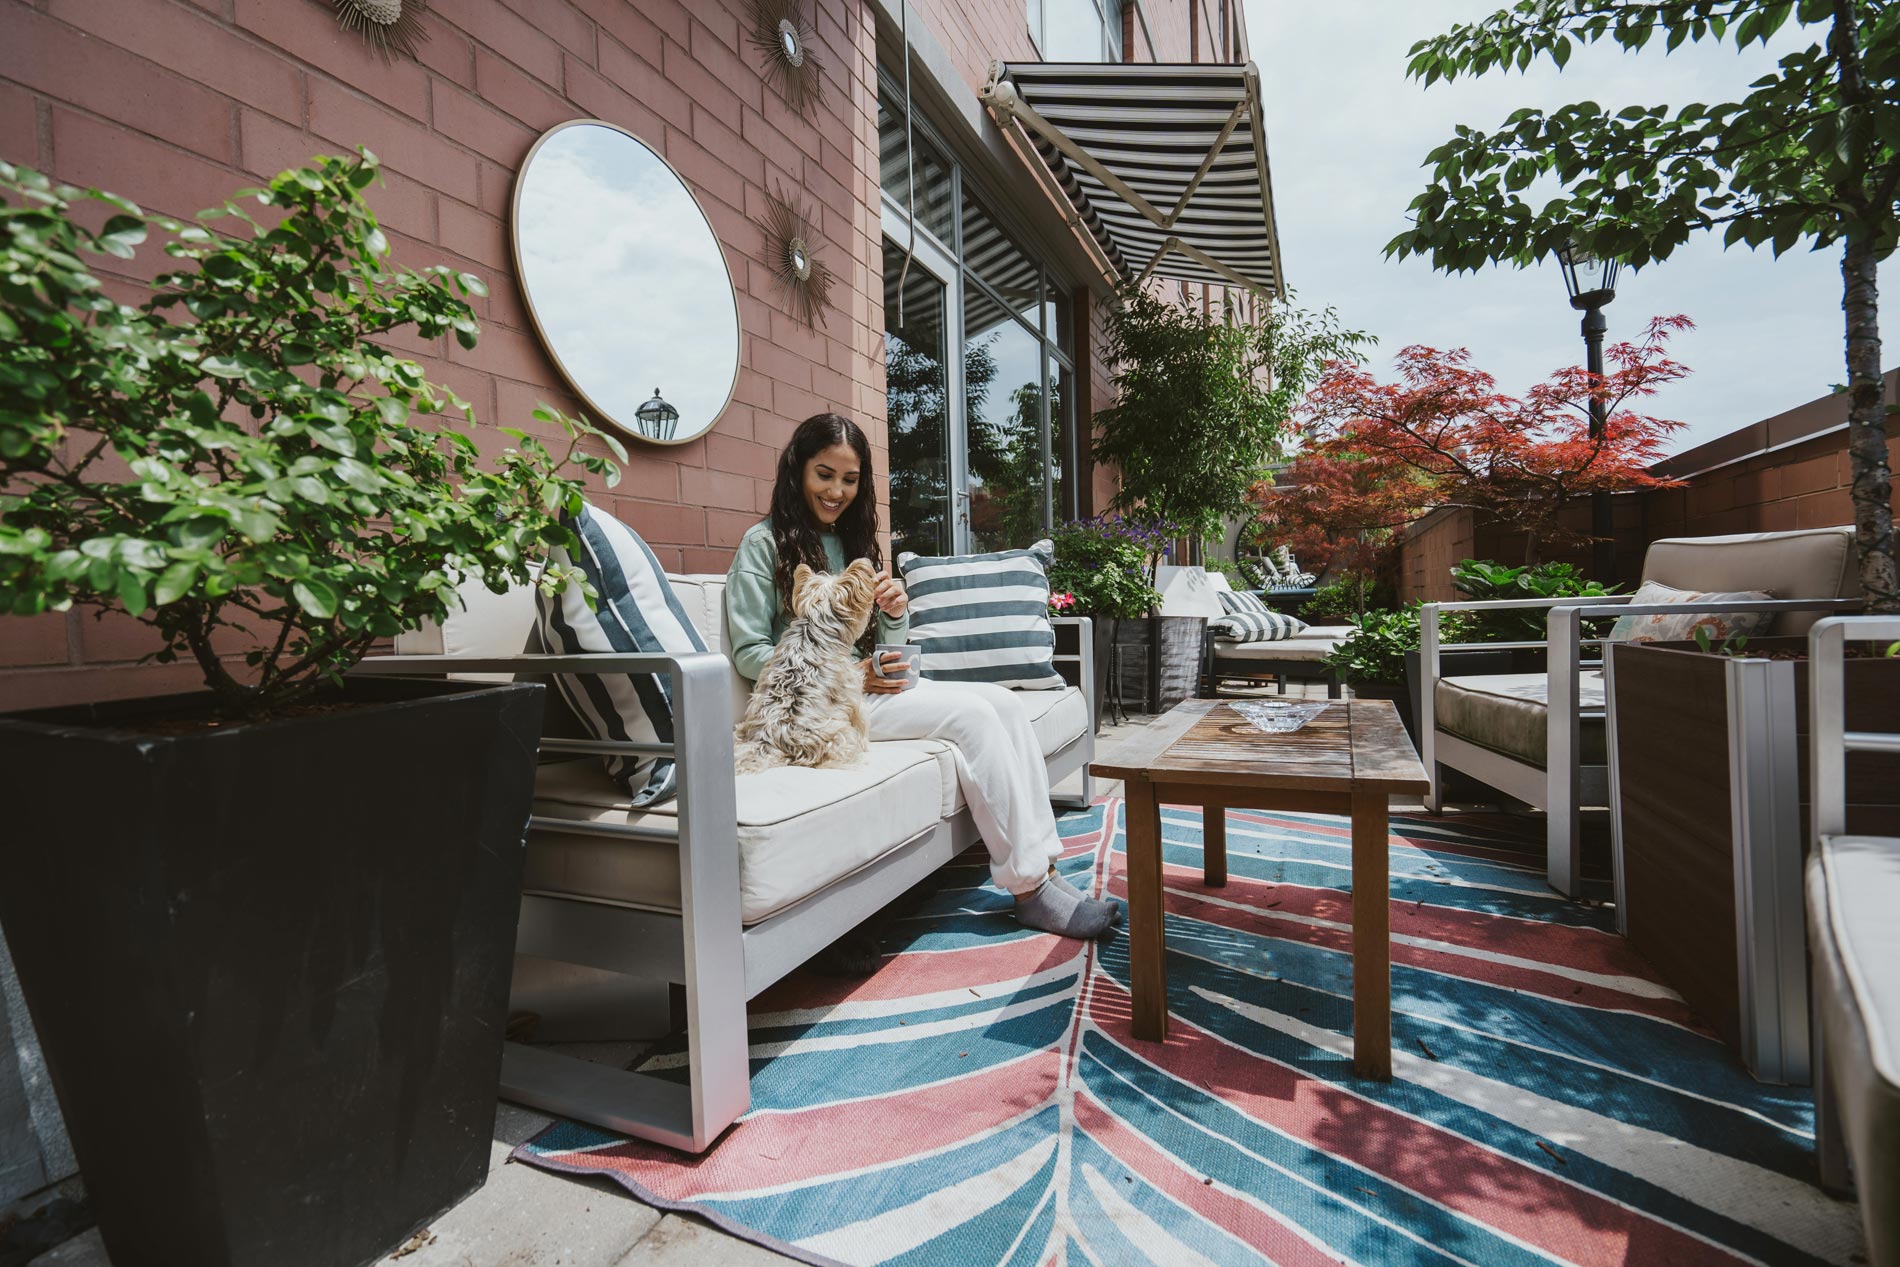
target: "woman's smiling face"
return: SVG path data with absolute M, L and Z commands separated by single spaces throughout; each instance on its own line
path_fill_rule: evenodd
M 807 507 L 818 524 L 825 527 L 833 526 L 858 494 L 861 462 L 849 444 L 837 443 L 822 450 L 807 461 L 804 469 L 803 492 Z

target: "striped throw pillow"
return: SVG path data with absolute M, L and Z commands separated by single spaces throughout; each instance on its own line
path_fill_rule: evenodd
M 1269 614 L 1270 610 L 1259 597 L 1251 593 L 1227 590 L 1219 592 L 1219 599 L 1226 613 L 1231 614 Z
M 687 652 L 708 650 L 651 550 L 633 530 L 589 503 L 569 525 L 581 543 L 576 556 L 559 546 L 551 552 L 553 562 L 577 567 L 595 587 L 598 605 L 590 609 L 577 586 L 553 597 L 536 591 L 541 639 L 550 654 Z M 558 689 L 596 739 L 641 742 L 673 742 L 675 730 L 669 678 L 652 674 L 556 675 Z M 605 757 L 607 773 L 629 791 L 637 808 L 670 801 L 677 791 L 677 772 L 672 758 Z
M 1290 638 L 1307 627 L 1305 623 L 1291 616 L 1268 610 L 1257 612 L 1235 612 L 1209 621 L 1208 628 L 1218 640 L 1241 643 L 1276 641 Z
M 932 680 L 991 683 L 1019 689 L 1062 689 L 1066 683 L 1053 666 L 1054 636 L 1048 617 L 1049 586 L 1046 570 L 1053 561 L 1053 542 L 1044 539 L 1026 549 L 967 556 L 926 557 L 904 552 L 897 559 L 910 599 L 910 641 L 922 647 L 922 674 Z

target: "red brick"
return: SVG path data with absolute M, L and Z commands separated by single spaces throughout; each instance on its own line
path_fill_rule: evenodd
M 1801 528 L 1832 526 L 1852 523 L 1854 518 L 1851 497 L 1846 489 L 1836 489 L 1804 495 L 1794 499 L 1796 527 Z
M 430 38 L 419 44 L 416 50 L 417 60 L 440 75 L 465 87 L 474 86 L 476 74 L 474 42 L 436 14 L 430 13 L 428 23 Z
M 662 29 L 624 0 L 574 0 L 576 7 L 598 23 L 600 32 L 653 65 L 657 65 L 662 58 Z M 608 40 L 601 40 L 599 46 L 600 58 L 598 64 L 605 68 Z
M 517 170 L 537 137 L 537 132 L 516 122 L 465 91 L 437 81 L 432 87 L 434 125 L 437 132 L 457 141 L 513 170 Z
M 1753 508 L 1754 523 L 1750 525 L 1750 531 L 1769 532 L 1793 530 L 1798 526 L 1795 501 L 1783 500 L 1759 504 Z
M 739 45 L 737 23 L 711 6 L 694 5 L 694 21 L 687 47 L 693 60 L 730 88 L 743 104 L 761 111 L 765 89 L 761 66 L 763 59 L 748 43 L 742 56 Z
M 706 465 L 713 469 L 769 481 L 775 476 L 779 445 L 764 445 L 721 434 L 716 430 L 706 437 Z
M 642 139 L 664 137 L 664 123 L 660 116 L 593 70 L 570 58 L 567 64 L 567 91 L 570 99 L 587 115 L 622 128 Z
M 708 544 L 706 533 L 706 512 L 699 508 L 613 498 L 610 511 L 650 543 L 701 546 Z
M 439 205 L 440 227 L 440 242 L 447 248 L 487 266 L 496 275 L 506 273 L 511 268 L 506 231 L 502 222 L 451 199 L 443 199 Z
M 295 66 L 220 23 L 200 18 L 174 8 L 158 21 L 151 20 L 151 0 L 54 0 L 48 11 L 54 17 L 248 105 L 293 123 L 301 122 L 304 101 L 303 76 Z
M 558 44 L 497 0 L 456 0 L 452 13 L 444 11 L 456 25 L 479 43 L 504 54 L 523 69 L 551 85 L 560 85 L 561 50 Z
M 88 664 L 137 660 L 163 647 L 163 639 L 156 630 L 118 611 L 100 612 L 95 610 L 82 613 L 77 623 L 81 660 Z
M 697 196 L 715 198 L 733 207 L 743 207 L 745 182 L 733 168 L 695 143 L 689 136 L 672 127 L 665 129 L 664 155 Z
M 370 95 L 391 109 L 417 119 L 426 119 L 428 74 L 420 64 L 398 56 L 386 61 L 373 52 L 361 36 L 339 29 L 331 5 L 281 0 L 235 0 L 235 21 L 269 43 Z M 426 29 L 435 30 L 442 19 L 430 13 L 425 18 Z
M 754 482 L 747 476 L 695 467 L 682 466 L 678 468 L 679 484 L 679 501 L 689 505 L 751 509 Z
M 745 532 L 758 523 L 758 516 L 750 510 L 740 511 L 711 509 L 706 512 L 706 544 L 713 547 L 736 548 Z
M 38 129 L 37 110 L 32 94 L 12 84 L 0 84 L 0 159 L 19 165 L 39 168 L 44 164 L 38 151 Z
M 427 129 L 328 81 L 312 80 L 310 118 L 312 131 L 346 146 L 365 145 L 393 169 L 471 204 L 476 200 L 478 160 Z
M 380 179 L 365 189 L 365 197 L 382 226 L 418 240 L 433 241 L 438 233 L 436 207 L 437 195 L 433 189 L 402 174 L 385 168 L 380 173 Z M 398 262 L 413 267 L 421 263 L 398 256 Z
M 752 367 L 779 382 L 802 388 L 810 388 L 812 380 L 812 367 L 808 359 L 767 340 L 756 339 L 751 343 L 749 361 Z
M 596 42 L 595 23 L 565 0 L 502 0 L 505 4 L 543 33 L 552 38 L 566 49 L 591 63 L 595 60 Z
M 55 106 L 53 113 L 53 165 L 61 181 L 104 189 L 131 199 L 147 209 L 182 217 L 192 217 L 198 210 L 223 202 L 242 181 L 230 172 L 187 153 L 109 124 Z
M 1784 497 L 1810 493 L 1837 486 L 1836 462 L 1833 453 L 1784 467 L 1782 471 L 1782 485 Z
M 479 98 L 539 132 L 573 118 L 575 113 L 568 101 L 490 50 L 481 47 L 476 54 L 476 89 Z
M 705 66 L 697 62 L 684 46 L 670 42 L 665 45 L 662 66 L 666 79 L 679 87 L 697 106 L 711 111 L 729 128 L 737 132 L 741 125 L 741 110 L 745 100 L 734 89 Z M 749 72 L 750 81 L 757 86 L 756 72 Z
M 60 669 L 26 669 L 0 674 L 0 712 L 194 691 L 203 688 L 202 675 L 194 664 L 155 665 Z
M 474 367 L 504 377 L 532 383 L 555 381 L 555 371 L 538 341 L 526 334 L 495 325 L 482 331 L 477 348 L 470 350 L 451 340 L 449 350 L 451 359 L 461 365 Z
M 167 141 L 222 163 L 234 160 L 232 105 L 219 95 L 111 44 L 59 23 L 16 3 L 7 16 L 8 39 L 0 42 L 0 76 L 62 100 L 77 85 L 84 85 L 84 108 L 137 130 L 163 136 Z
M 745 36 L 752 24 L 749 12 L 744 19 L 714 4 L 700 4 L 693 7 L 692 15 L 694 19 L 689 44 L 697 54 L 708 35 L 715 38 L 726 51 L 749 56 L 753 51 Z
M 692 98 L 680 86 L 669 81 L 657 67 L 658 63 L 636 55 L 611 41 L 602 41 L 599 72 L 610 85 L 677 127 L 690 128 Z M 661 142 L 661 130 L 642 133 L 644 139 L 656 145 Z
M 289 124 L 267 114 L 245 107 L 239 111 L 240 152 L 239 163 L 242 169 L 266 181 L 285 169 L 307 165 L 314 154 L 333 147 L 317 141 L 297 126 Z
M 0 621 L 0 667 L 41 666 L 67 663 L 69 659 L 67 630 L 68 614 L 61 612 L 52 612 L 32 617 L 4 616 Z
M 733 550 L 701 547 L 688 547 L 681 550 L 682 560 L 679 571 L 674 575 L 706 575 L 723 576 L 729 571 L 733 556 Z

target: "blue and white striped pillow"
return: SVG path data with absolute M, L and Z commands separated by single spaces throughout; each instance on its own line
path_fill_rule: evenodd
M 576 566 L 597 590 L 597 607 L 590 609 L 577 586 L 551 597 L 536 590 L 541 641 L 550 654 L 687 652 L 708 650 L 651 550 L 629 527 L 588 503 L 582 510 L 568 525 L 580 540 L 580 551 L 572 558 L 563 546 L 551 551 L 553 563 Z M 669 678 L 652 674 L 560 674 L 555 680 L 564 697 L 593 735 L 602 740 L 671 743 L 675 737 Z M 672 758 L 605 757 L 608 774 L 628 790 L 636 808 L 667 802 L 677 793 L 677 772 Z
M 1259 597 L 1251 593 L 1227 590 L 1219 592 L 1219 598 L 1225 612 L 1229 614 L 1269 614 L 1270 610 Z
M 1027 549 L 968 556 L 926 557 L 906 552 L 896 559 L 910 598 L 910 641 L 922 648 L 922 674 L 934 680 L 989 683 L 1021 689 L 1059 689 L 1067 685 L 1053 666 L 1054 636 L 1048 617 L 1049 586 L 1046 570 L 1053 561 L 1053 542 L 1043 539 Z
M 1291 616 L 1269 610 L 1236 612 L 1230 610 L 1230 614 L 1209 621 L 1208 628 L 1217 638 L 1225 641 L 1247 643 L 1284 640 L 1307 628 L 1307 624 Z

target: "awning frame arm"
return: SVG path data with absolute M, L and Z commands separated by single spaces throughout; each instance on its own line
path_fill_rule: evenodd
M 1071 160 L 1098 180 L 1151 223 L 1164 227 L 1165 216 L 1146 199 L 1043 117 L 1020 96 L 1014 85 L 993 76 L 980 94 L 980 99 L 991 108 L 1028 126 Z
M 1252 112 L 1252 81 L 1248 81 L 1248 95 L 1235 107 L 1199 168 L 1184 189 L 1174 209 L 1162 220 L 1157 222 L 1160 228 L 1171 229 L 1187 209 L 1199 187 L 1223 152 L 1241 120 Z

